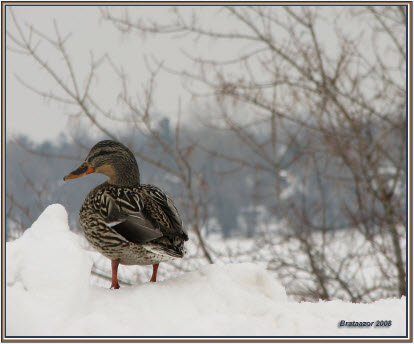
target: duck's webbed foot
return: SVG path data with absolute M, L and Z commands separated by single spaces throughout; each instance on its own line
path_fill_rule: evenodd
M 112 282 L 110 289 L 114 288 L 115 289 L 119 289 L 120 287 L 119 283 L 117 281 L 116 283 Z

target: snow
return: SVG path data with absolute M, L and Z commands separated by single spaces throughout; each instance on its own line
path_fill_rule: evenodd
M 48 207 L 21 238 L 6 244 L 6 336 L 122 336 L 353 336 L 405 336 L 405 299 L 387 299 L 368 304 L 355 304 L 338 300 L 316 303 L 291 301 L 287 296 L 284 287 L 268 272 L 262 267 L 251 263 L 212 265 L 155 283 L 143 283 L 114 290 L 102 287 L 90 284 L 91 256 L 81 245 L 82 238 L 70 231 L 66 210 L 60 205 L 56 204 Z M 361 321 L 392 320 L 391 327 L 339 327 L 340 320 L 348 322 Z

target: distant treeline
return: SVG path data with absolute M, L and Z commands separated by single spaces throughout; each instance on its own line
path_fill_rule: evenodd
M 315 134 L 302 129 L 300 137 L 291 145 L 278 144 L 280 157 L 279 165 L 280 175 L 275 186 L 275 176 L 261 166 L 255 153 L 239 144 L 238 139 L 228 133 L 206 128 L 192 128 L 187 126 L 182 129 L 184 140 L 188 140 L 192 166 L 198 174 L 196 189 L 204 203 L 204 235 L 217 231 L 225 237 L 240 236 L 254 236 L 258 228 L 262 228 L 263 224 L 290 219 L 290 225 L 299 229 L 309 223 L 309 227 L 302 230 L 316 230 L 320 228 L 332 230 L 354 227 L 349 214 L 357 210 L 359 196 L 352 188 L 353 182 L 352 177 L 331 155 L 328 149 L 322 149 Z M 56 142 L 33 143 L 25 137 L 9 140 L 6 145 L 6 231 L 13 224 L 20 230 L 27 229 L 49 203 L 61 203 L 68 211 L 72 230 L 79 230 L 78 211 L 89 190 L 106 179 L 101 175 L 93 175 L 74 181 L 63 182 L 63 176 L 81 164 L 91 146 L 104 137 L 91 139 L 86 135 L 69 138 L 62 135 Z M 137 158 L 140 167 L 142 183 L 151 183 L 157 185 L 173 196 L 182 215 L 186 219 L 186 202 L 181 200 L 182 194 L 180 183 L 166 171 Z M 172 167 L 175 162 L 151 137 L 126 132 L 123 141 L 138 150 L 143 151 L 154 159 Z M 169 118 L 163 118 L 159 123 L 158 133 L 164 141 L 174 145 Z M 398 189 L 399 207 L 394 210 L 403 213 L 405 205 L 405 177 L 402 173 L 400 179 L 403 184 Z M 280 142 L 287 142 L 296 127 L 284 126 L 289 129 L 280 137 Z M 368 207 L 376 213 L 385 212 L 375 200 Z M 371 124 L 366 130 L 368 135 L 372 135 L 377 129 Z M 390 153 L 395 148 L 397 155 L 398 145 L 389 142 Z M 383 167 L 384 178 L 394 172 Z M 281 188 L 277 191 L 282 197 L 275 197 L 277 187 Z M 371 224 L 375 226 L 375 216 Z M 260 136 L 260 129 L 255 133 Z

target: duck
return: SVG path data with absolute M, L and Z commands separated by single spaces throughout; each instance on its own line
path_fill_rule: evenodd
M 118 265 L 153 265 L 153 271 L 150 282 L 156 282 L 158 267 L 161 262 L 167 262 L 177 258 L 183 258 L 187 251 L 183 243 L 188 240 L 188 234 L 184 227 L 178 211 L 170 197 L 158 187 L 150 184 L 141 184 L 139 167 L 134 155 L 126 146 L 119 142 L 111 140 L 103 140 L 94 145 L 81 165 L 64 177 L 65 181 L 85 176 L 92 173 L 100 173 L 110 178 L 103 183 L 97 186 L 90 191 L 79 211 L 79 220 L 85 236 L 90 245 L 103 255 L 111 260 L 112 279 L 111 288 L 119 289 L 118 272 Z

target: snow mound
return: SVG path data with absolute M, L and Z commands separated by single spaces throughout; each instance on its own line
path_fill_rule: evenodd
M 92 264 L 87 254 L 80 246 L 78 236 L 69 230 L 67 213 L 64 207 L 57 203 L 48 207 L 33 224 L 18 240 L 6 244 L 6 269 L 7 297 L 6 301 L 7 327 L 13 333 L 39 333 L 38 328 L 43 329 L 47 322 L 51 327 L 56 326 L 60 321 L 58 314 L 66 316 L 76 313 L 78 307 L 88 299 L 89 287 L 88 281 Z
M 87 253 L 80 245 L 80 238 L 69 230 L 66 210 L 58 204 L 48 207 L 19 240 L 6 244 L 6 336 L 179 336 L 405 336 L 405 300 L 382 300 L 372 304 L 354 304 L 338 301 L 311 303 L 289 302 L 284 288 L 265 270 L 249 263 L 205 266 L 201 270 L 188 273 L 163 282 L 149 283 L 113 290 L 89 285 L 89 277 L 92 263 Z M 392 326 L 380 328 L 339 327 L 340 320 L 349 321 L 363 321 L 392 320 Z

